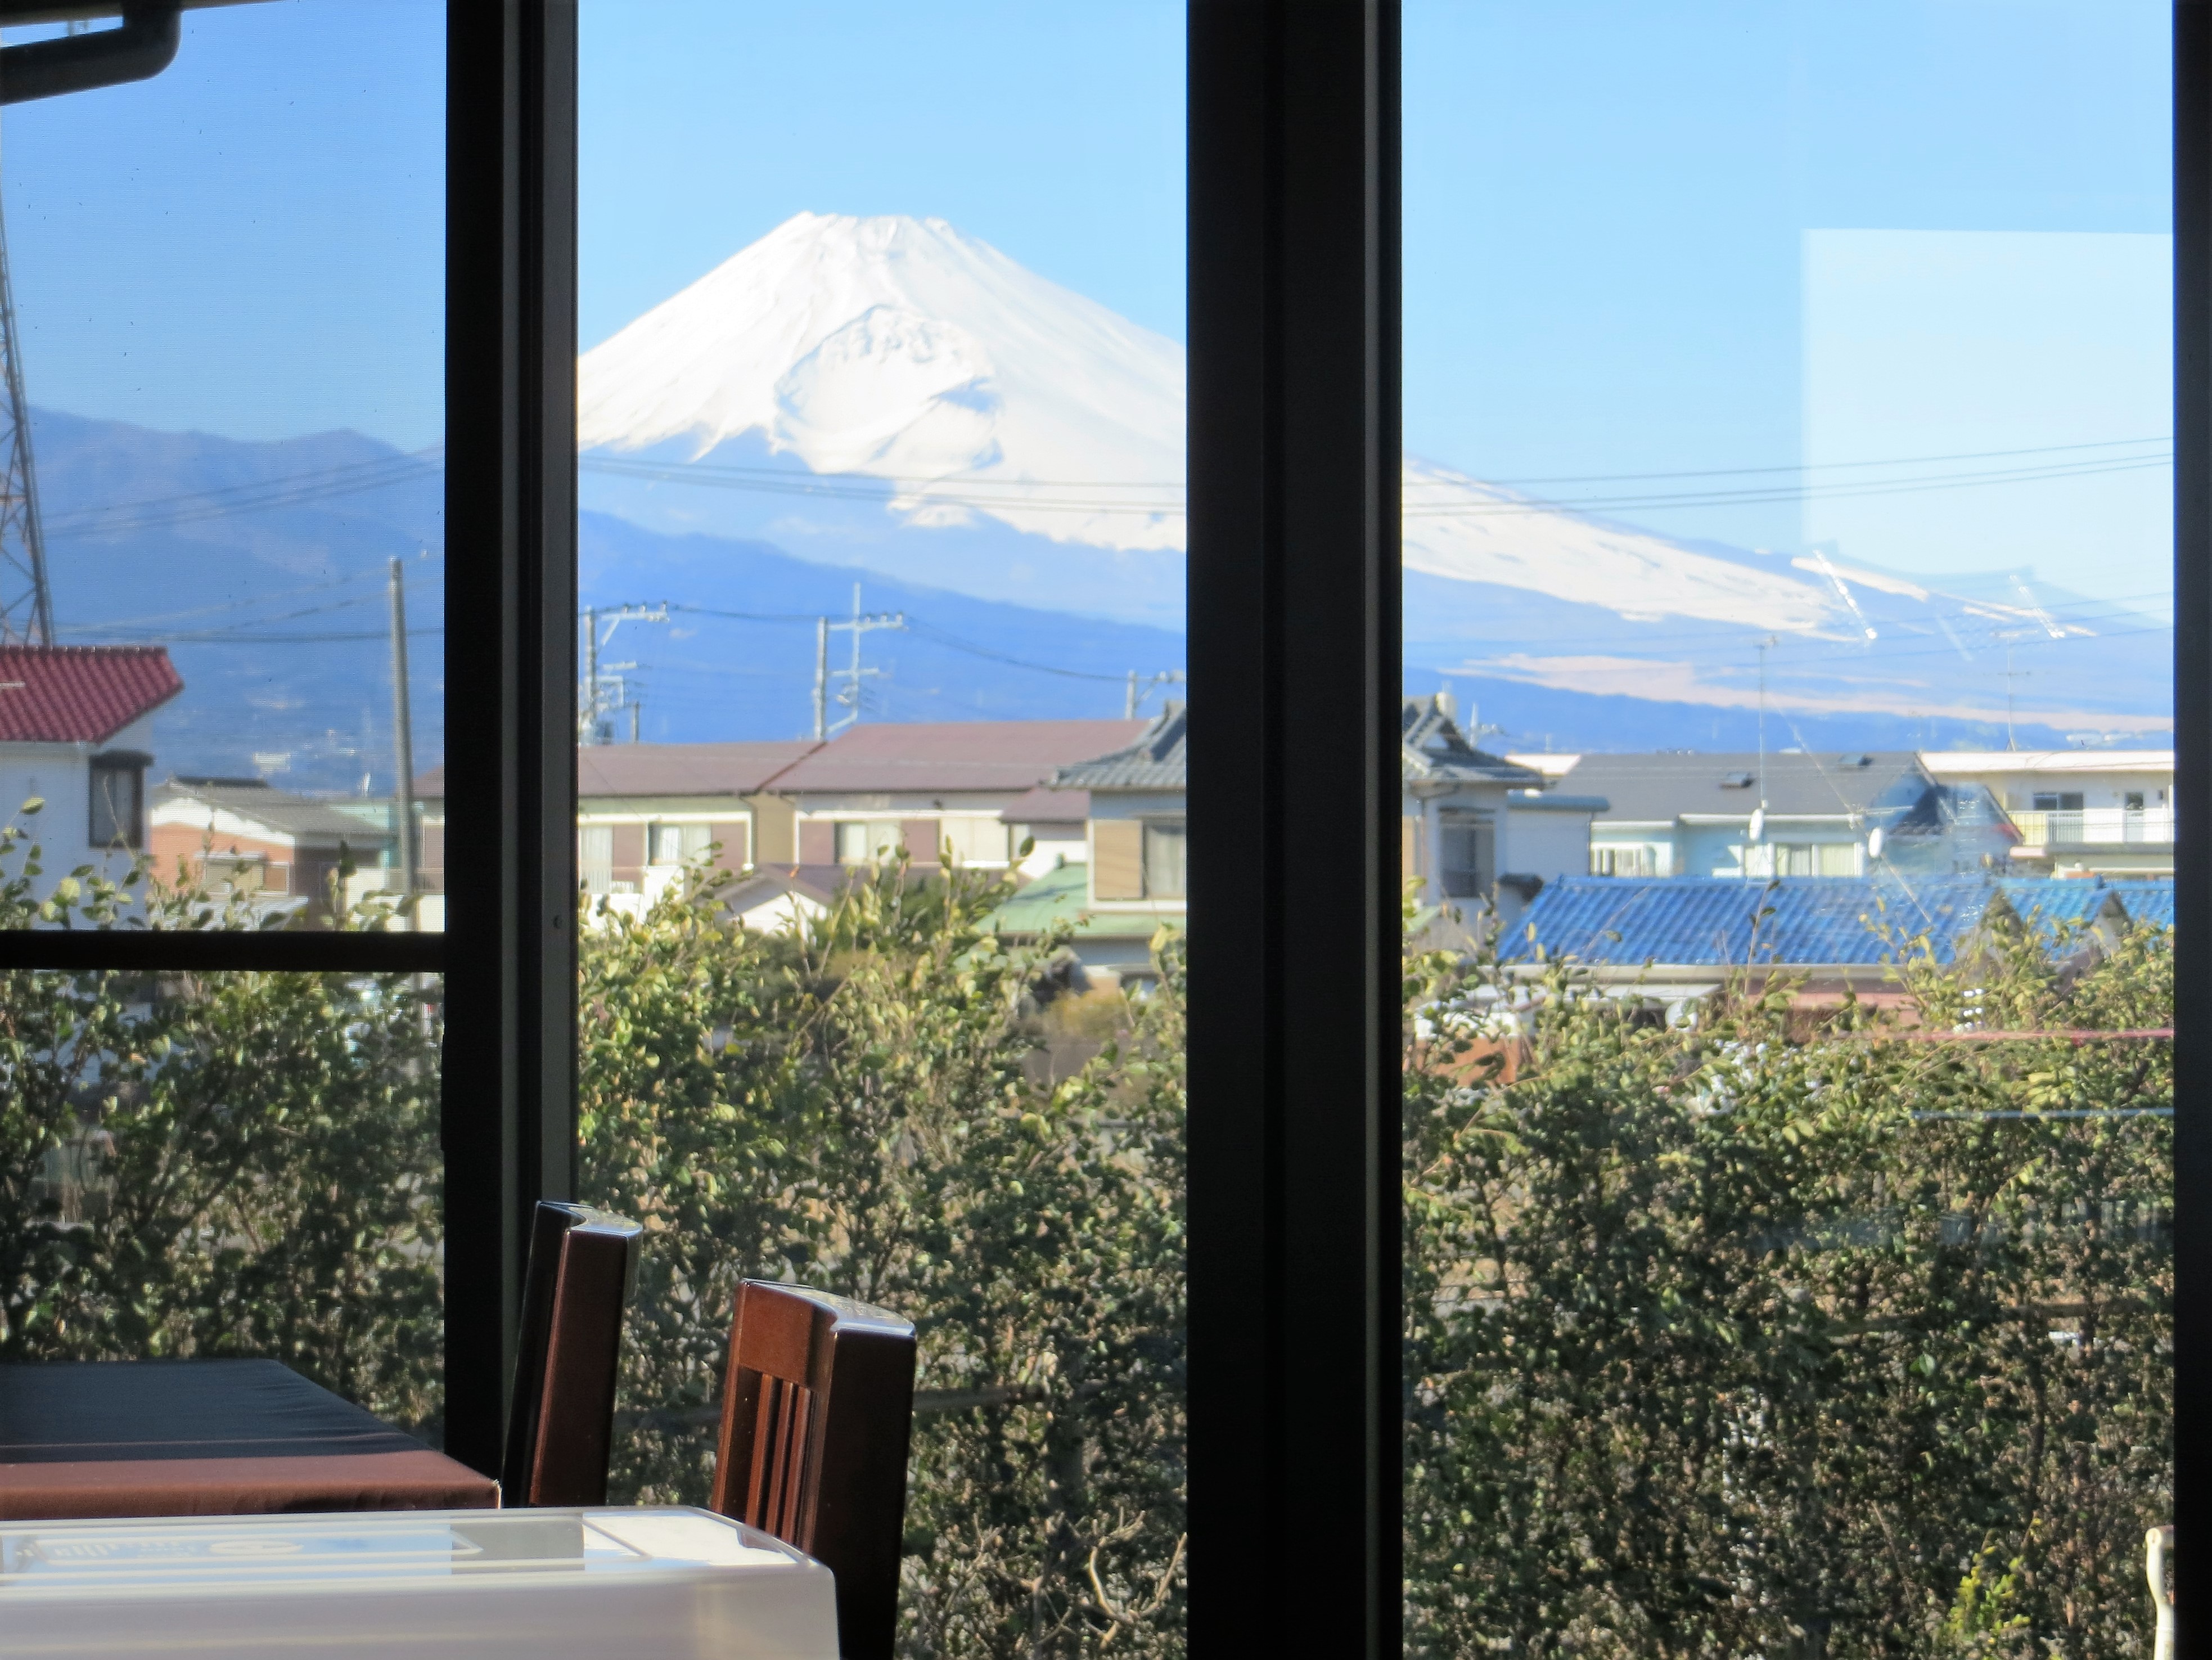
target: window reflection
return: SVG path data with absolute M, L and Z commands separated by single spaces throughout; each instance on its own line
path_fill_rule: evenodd
M 2150 1651 L 2144 1537 L 2172 1511 L 2172 737 L 2168 22 L 2157 7 L 1893 3 L 1848 12 L 1610 14 L 1604 30 L 1526 4 L 1413 5 L 1407 15 L 1406 757 L 1408 801 L 1437 788 L 1440 726 L 1523 774 L 1479 835 L 1464 809 L 1443 810 L 1433 856 L 1411 831 L 1407 1049 L 1407 1646 L 1419 1654 L 2112 1655 Z

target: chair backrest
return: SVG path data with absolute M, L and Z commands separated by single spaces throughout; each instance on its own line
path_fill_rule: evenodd
M 501 1470 L 502 1503 L 510 1505 L 584 1505 L 605 1503 L 621 1337 L 626 1306 L 634 1283 L 642 1230 L 635 1222 L 585 1205 L 541 1201 L 536 1209 L 526 1268 L 507 1446 Z
M 747 1280 L 739 1287 L 726 1381 L 712 1508 L 787 1541 L 830 1567 L 835 1576 L 841 1652 L 846 1660 L 885 1660 L 893 1653 L 915 1362 L 915 1334 L 910 1323 L 877 1308 L 802 1287 Z

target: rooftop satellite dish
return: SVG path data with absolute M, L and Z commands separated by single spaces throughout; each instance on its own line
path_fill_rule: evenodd
M 1765 820 L 1765 812 L 1763 806 L 1753 811 L 1749 822 L 1748 838 L 1751 842 L 1757 843 L 1762 841 Z
M 1879 860 L 1881 857 L 1885 841 L 1884 830 L 1881 828 L 1875 827 L 1869 831 L 1867 842 L 1867 849 L 1869 859 Z

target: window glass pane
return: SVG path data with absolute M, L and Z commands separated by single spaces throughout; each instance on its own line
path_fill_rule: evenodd
M 434 1445 L 443 1436 L 441 1163 L 438 1147 L 441 987 L 435 977 L 246 974 L 133 976 L 15 971 L 0 975 L 0 1016 L 14 1041 L 0 1159 L 16 1201 L 0 1223 L 11 1272 L 0 1300 L 0 1358 L 5 1361 L 270 1357 Z
M 613 891 L 581 942 L 582 1197 L 651 1224 L 622 1381 L 615 1493 L 694 1504 L 708 1497 L 736 1284 L 747 1275 L 797 1281 L 888 1308 L 921 1329 L 899 1651 L 1167 1657 L 1182 1649 L 1182 972 L 1183 926 L 1183 8 L 1174 0 L 1083 6 L 915 6 L 867 0 L 797 9 L 586 0 L 581 16 L 580 822 Z M 624 893 L 623 822 L 661 826 L 635 899 Z
M 315 927 L 368 905 L 412 926 L 442 927 L 443 6 L 435 0 L 303 0 L 186 10 L 175 61 L 151 80 L 8 105 L 3 118 L 8 347 L 27 403 L 0 405 L 0 804 L 40 798 L 44 883 L 88 863 L 119 876 L 143 854 L 162 880 L 231 885 L 249 866 L 258 908 Z M 88 26 L 57 23 L 7 30 L 16 45 Z
M 2149 1653 L 2145 1532 L 2172 1522 L 2173 740 L 2169 7 L 1893 0 L 1853 7 L 1550 7 L 1510 0 L 1409 0 L 1405 17 L 1405 861 L 1413 893 L 1406 1073 L 1407 1647 L 1414 1653 L 1818 1656 Z M 1491 865 L 1453 815 L 1491 814 Z

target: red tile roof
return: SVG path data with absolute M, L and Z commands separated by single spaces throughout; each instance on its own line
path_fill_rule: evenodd
M 184 685 L 163 648 L 149 646 L 15 647 L 0 647 L 0 743 L 101 743 L 181 692 Z
M 884 723 L 854 727 L 775 779 L 773 787 L 780 795 L 817 791 L 908 792 L 1026 790 L 1050 777 L 1057 769 L 1118 751 L 1136 741 L 1152 724 L 1146 720 Z

